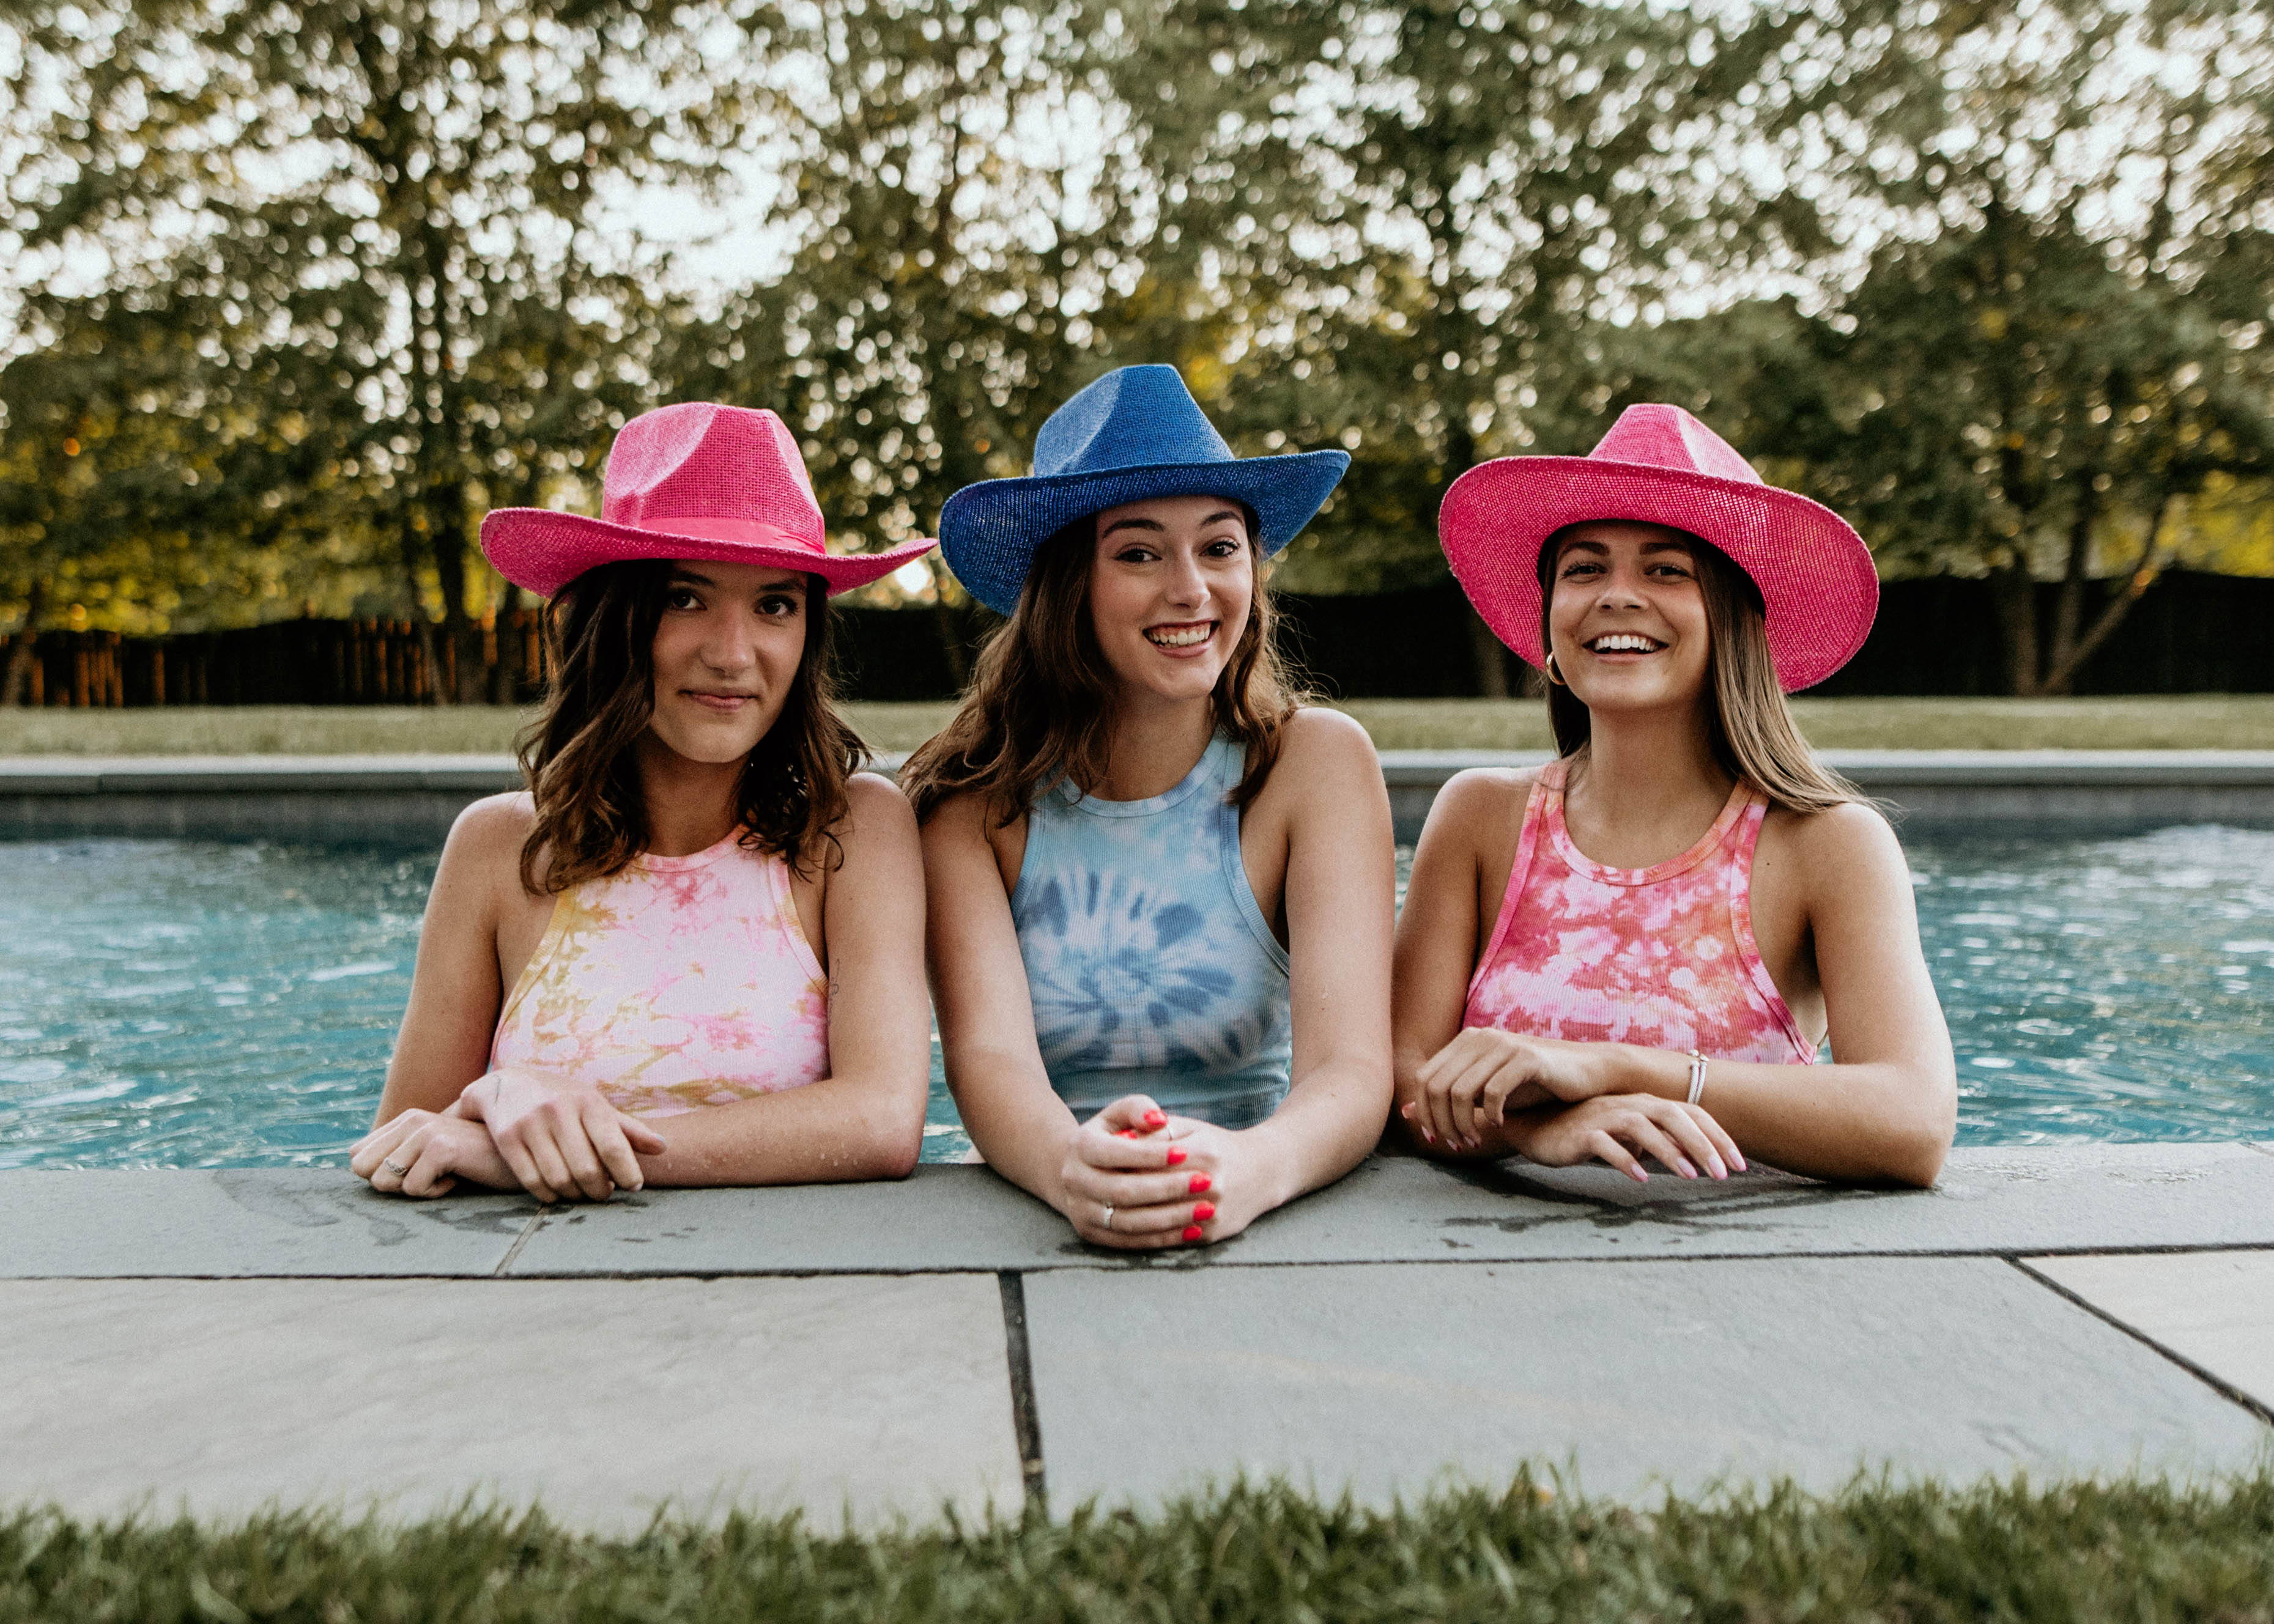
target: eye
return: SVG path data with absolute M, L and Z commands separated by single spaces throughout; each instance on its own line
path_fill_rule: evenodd
M 767 594 L 758 600 L 757 606 L 759 615 L 771 618 L 794 618 L 802 608 L 802 601 L 794 595 L 785 593 Z
M 1157 560 L 1159 555 L 1156 550 L 1147 545 L 1132 543 L 1119 549 L 1113 555 L 1115 561 L 1128 563 L 1148 563 Z
M 1586 574 L 1600 573 L 1602 568 L 1600 564 L 1590 560 L 1580 559 L 1566 563 L 1560 573 L 1560 579 L 1572 579 Z
M 1687 565 L 1676 561 L 1668 560 L 1660 562 L 1652 566 L 1651 573 L 1677 579 L 1686 579 L 1690 577 L 1692 571 Z
M 1227 536 L 1218 538 L 1204 544 L 1203 550 L 1208 556 L 1221 558 L 1237 557 L 1245 550 L 1245 540 L 1239 537 Z
M 698 609 L 703 606 L 699 594 L 694 588 L 687 586 L 674 586 L 666 590 L 666 606 L 671 609 L 682 611 Z

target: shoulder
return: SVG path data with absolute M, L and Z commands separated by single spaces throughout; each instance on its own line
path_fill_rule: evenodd
M 937 842 L 951 845 L 968 841 L 985 844 L 996 822 L 990 813 L 990 795 L 983 789 L 970 789 L 953 793 L 938 802 L 922 823 L 922 835 L 928 847 Z
M 1456 772 L 1441 786 L 1432 804 L 1429 822 L 1503 819 L 1523 807 L 1540 773 L 1538 768 L 1472 768 Z
M 518 864 L 520 851 L 536 823 L 533 798 L 526 790 L 493 795 L 475 801 L 462 810 L 454 821 L 446 844 L 446 854 L 477 862 L 495 859 Z
M 1279 754 L 1272 770 L 1275 779 L 1283 771 L 1300 778 L 1329 778 L 1354 773 L 1379 775 L 1379 757 L 1369 734 L 1353 717 L 1325 707 L 1305 706 L 1290 717 L 1279 729 Z
M 1858 802 L 1849 802 L 1808 815 L 1772 809 L 1765 819 L 1763 837 L 1775 845 L 1808 881 L 1837 879 L 1845 885 L 1862 876 L 1908 876 L 1908 866 L 1899 841 L 1885 816 L 1873 807 Z
M 896 785 L 884 776 L 870 771 L 851 774 L 846 781 L 846 810 L 827 833 L 847 849 L 885 844 L 915 846 L 918 835 L 913 809 Z

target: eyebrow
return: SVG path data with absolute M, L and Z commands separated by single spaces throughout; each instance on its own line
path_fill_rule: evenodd
M 1565 542 L 1561 551 L 1562 554 L 1583 553 L 1597 556 L 1607 556 L 1610 549 L 1605 543 L 1585 539 Z M 1644 543 L 1639 550 L 1645 554 L 1669 552 L 1675 552 L 1687 555 L 1690 550 L 1689 544 L 1679 540 L 1663 539 Z
M 1165 532 L 1165 527 L 1156 520 L 1140 516 L 1133 516 L 1111 522 L 1101 534 L 1101 539 L 1126 528 L 1133 528 L 1158 533 Z M 1227 508 L 1212 513 L 1201 521 L 1200 528 L 1206 528 L 1225 520 L 1245 520 L 1238 510 Z
M 784 571 L 776 577 L 758 583 L 756 590 L 761 593 L 793 590 L 802 586 L 805 579 L 800 572 Z M 715 589 L 718 584 L 716 579 L 694 569 L 682 567 L 674 567 L 668 578 L 668 584 L 686 583 Z

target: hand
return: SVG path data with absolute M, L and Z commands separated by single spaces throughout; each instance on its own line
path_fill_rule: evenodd
M 428 1199 L 448 1194 L 461 1178 L 494 1189 L 513 1190 L 519 1184 L 496 1149 L 485 1125 L 459 1113 L 455 1106 L 442 1114 L 418 1109 L 405 1110 L 358 1141 L 351 1148 L 350 1169 L 379 1192 Z
M 1069 1141 L 1061 1170 L 1062 1208 L 1084 1242 L 1124 1250 L 1152 1250 L 1224 1237 L 1246 1226 L 1254 1213 L 1226 1216 L 1220 1169 L 1225 1158 L 1220 1141 L 1236 1137 L 1190 1118 L 1171 1117 L 1145 1095 L 1132 1095 L 1114 1101 L 1078 1129 Z
M 1457 1151 L 1482 1149 L 1487 1130 L 1505 1127 L 1509 1113 L 1552 1101 L 1576 1102 L 1604 1093 L 1608 1082 L 1599 1062 L 1606 1046 L 1533 1036 L 1491 1027 L 1465 1028 L 1419 1071 L 1419 1098 L 1406 1104 L 1402 1114 L 1425 1143 Z
M 644 1185 L 637 1154 L 660 1154 L 666 1143 L 656 1132 L 611 1105 L 592 1084 L 531 1071 L 502 1068 L 477 1079 L 462 1093 L 459 1104 L 466 1115 L 484 1123 L 495 1148 L 522 1187 L 544 1203 L 578 1198 L 604 1201 L 618 1188 L 636 1192 Z
M 1533 1121 L 1515 1124 L 1517 1148 L 1532 1162 L 1549 1166 L 1569 1166 L 1590 1160 L 1600 1161 L 1645 1184 L 1649 1177 L 1638 1157 L 1647 1154 L 1685 1178 L 1698 1177 L 1701 1165 L 1717 1180 L 1746 1169 L 1744 1159 L 1729 1136 L 1703 1107 L 1644 1094 L 1600 1095 L 1562 1109 L 1538 1113 Z

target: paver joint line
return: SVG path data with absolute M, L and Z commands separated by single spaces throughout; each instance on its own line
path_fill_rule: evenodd
M 493 1277 L 505 1277 L 528 1243 L 543 1225 L 548 1214 L 547 1209 L 541 1207 L 530 1218 L 493 1272 Z
M 2106 1311 L 2059 1282 L 2034 1268 L 2022 1257 L 2009 1257 L 2006 1260 L 2028 1278 L 2145 1346 L 2270 1427 L 2274 1427 L 2274 1409 L 2125 1320 Z
M 1017 1270 L 1005 1270 L 998 1273 L 1005 1327 L 1006 1359 L 1015 1440 L 1028 1510 L 1048 1516 L 1047 1490 L 1038 1412 L 1033 1382 L 1022 1276 Z

